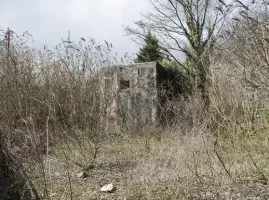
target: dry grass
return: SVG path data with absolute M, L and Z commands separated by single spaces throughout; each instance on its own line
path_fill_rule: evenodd
M 264 37 L 264 27 L 258 26 L 263 34 L 257 34 L 257 37 L 250 37 L 257 29 L 245 24 L 244 29 L 248 30 L 247 35 L 251 45 L 241 48 L 243 44 L 235 37 L 228 37 L 235 52 L 226 50 L 218 52 L 212 57 L 211 76 L 211 85 L 208 89 L 211 105 L 205 110 L 199 91 L 183 101 L 170 102 L 166 105 L 172 105 L 176 120 L 170 126 L 160 127 L 149 125 L 140 126 L 129 122 L 116 127 L 112 125 L 108 128 L 104 120 L 108 118 L 107 105 L 111 104 L 111 98 L 103 95 L 100 86 L 100 77 L 97 68 L 106 65 L 116 64 L 109 45 L 100 46 L 93 40 L 86 42 L 82 40 L 77 43 L 68 40 L 57 47 L 56 52 L 46 51 L 37 53 L 22 42 L 14 39 L 9 47 L 4 46 L 0 54 L 0 92 L 3 96 L 0 100 L 0 147 L 8 153 L 10 158 L 8 168 L 0 172 L 0 185 L 2 180 L 11 180 L 6 185 L 17 183 L 24 185 L 16 191 L 21 194 L 29 189 L 28 184 L 35 187 L 41 199 L 83 199 L 148 199 L 269 199 L 269 178 L 268 99 L 268 68 L 267 71 L 268 45 Z M 100 193 L 100 186 L 111 182 L 118 188 L 114 193 Z M 89 177 L 82 179 L 77 177 L 77 173 L 89 169 Z M 19 180 L 14 179 L 14 174 L 21 174 Z M 10 172 L 7 179 L 1 178 Z
M 150 138 L 150 151 L 145 143 L 145 136 L 139 136 L 125 135 L 121 138 L 116 138 L 102 142 L 102 147 L 97 158 L 95 168 L 89 171 L 89 177 L 82 179 L 75 176 L 81 169 L 70 162 L 63 162 L 63 159 L 52 155 L 46 160 L 48 164 L 49 188 L 52 199 L 69 199 L 72 191 L 72 199 L 183 199 L 268 199 L 268 186 L 261 184 L 258 180 L 262 173 L 265 177 L 269 177 L 268 158 L 268 142 L 264 140 L 268 131 L 267 127 L 259 136 L 230 138 L 229 140 L 220 137 L 218 145 L 218 154 L 231 176 L 229 176 L 223 167 L 214 149 L 214 138 L 200 130 L 194 130 L 187 135 L 182 135 L 179 131 L 171 132 L 165 132 L 161 139 L 154 137 Z M 100 187 L 108 183 L 113 183 L 117 188 L 116 192 L 112 194 L 105 194 L 100 192 Z M 32 174 L 39 174 L 37 171 Z M 72 190 L 70 190 L 70 182 Z

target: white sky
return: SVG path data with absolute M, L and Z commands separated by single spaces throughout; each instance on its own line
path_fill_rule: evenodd
M 9 28 L 19 34 L 21 34 L 26 31 L 33 35 L 34 40 L 41 45 L 45 44 L 53 47 L 68 35 L 69 30 L 73 39 L 78 39 L 81 37 L 90 38 L 88 37 L 94 38 L 98 41 L 102 42 L 104 40 L 113 43 L 116 52 L 122 55 L 125 52 L 137 52 L 138 46 L 127 37 L 122 35 L 125 34 L 123 26 L 130 25 L 135 21 L 141 19 L 140 13 L 144 13 L 150 10 L 150 4 L 148 0 L 1 0 L 0 13 L 0 29 L 5 29 Z

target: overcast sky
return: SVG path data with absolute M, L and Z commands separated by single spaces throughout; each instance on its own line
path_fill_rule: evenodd
M 112 43 L 115 47 L 115 51 L 121 54 L 125 52 L 137 52 L 138 46 L 127 37 L 124 34 L 123 25 L 131 25 L 135 21 L 141 19 L 140 13 L 144 13 L 150 10 L 150 6 L 149 1 L 145 0 L 62 0 L 1 0 L 0 13 L 0 29 L 5 29 L 9 28 L 14 31 L 21 34 L 25 31 L 27 31 L 33 35 L 33 37 L 37 44 L 41 45 L 46 44 L 51 47 L 54 46 L 61 41 L 61 38 L 65 38 L 70 30 L 73 39 L 78 39 L 81 37 L 89 38 L 88 37 L 94 38 L 98 41 L 106 40 Z

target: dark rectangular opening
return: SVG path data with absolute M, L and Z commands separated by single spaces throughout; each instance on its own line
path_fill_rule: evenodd
M 120 86 L 120 89 L 121 91 L 127 89 L 131 88 L 130 87 L 130 81 L 128 80 L 120 79 L 120 84 L 119 82 Z

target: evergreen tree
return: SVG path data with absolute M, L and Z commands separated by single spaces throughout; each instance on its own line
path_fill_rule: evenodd
M 143 48 L 140 48 L 139 52 L 137 53 L 137 57 L 135 60 L 136 63 L 145 62 L 157 61 L 162 62 L 162 61 L 164 58 L 164 56 L 162 52 L 161 53 L 161 48 L 160 48 L 158 39 L 150 33 L 149 32 L 145 38 L 145 44 Z

